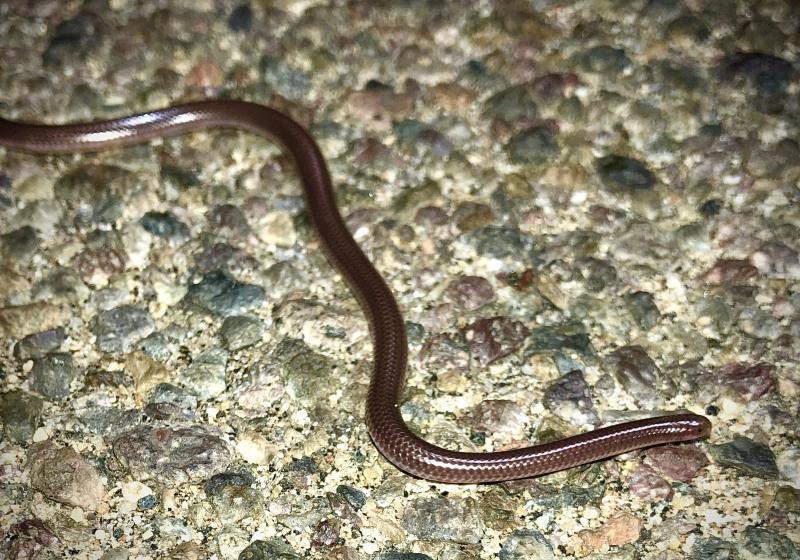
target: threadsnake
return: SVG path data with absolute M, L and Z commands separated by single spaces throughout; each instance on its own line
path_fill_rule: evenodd
M 38 153 L 92 152 L 141 143 L 151 139 L 218 127 L 241 129 L 275 139 L 282 144 L 294 160 L 303 186 L 307 211 L 329 258 L 350 286 L 369 322 L 373 346 L 373 370 L 366 403 L 366 423 L 375 445 L 388 460 L 404 471 L 428 480 L 455 483 L 481 483 L 531 477 L 562 470 L 650 446 L 697 439 L 709 434 L 712 425 L 705 417 L 694 414 L 667 415 L 617 424 L 551 442 L 518 449 L 482 453 L 453 451 L 436 446 L 415 435 L 406 425 L 400 413 L 398 402 L 404 382 L 407 360 L 407 343 L 404 322 L 395 298 L 380 274 L 355 242 L 341 218 L 325 161 L 316 143 L 307 131 L 287 115 L 263 105 L 231 100 L 217 101 L 212 100 L 184 104 L 107 121 L 64 125 L 45 125 L 16 122 L 0 118 L 0 146 Z

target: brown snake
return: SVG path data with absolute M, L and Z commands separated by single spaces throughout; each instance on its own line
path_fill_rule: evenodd
M 307 210 L 329 258 L 348 283 L 369 321 L 373 345 L 373 372 L 366 405 L 366 422 L 373 441 L 383 455 L 400 469 L 428 480 L 457 483 L 502 481 L 535 476 L 565 469 L 653 445 L 698 439 L 710 434 L 711 424 L 705 417 L 693 414 L 668 415 L 614 425 L 556 441 L 513 450 L 481 453 L 451 451 L 428 443 L 410 431 L 401 417 L 398 404 L 407 366 L 407 343 L 403 319 L 394 297 L 384 280 L 353 239 L 340 216 L 328 170 L 319 148 L 306 130 L 285 114 L 258 104 L 228 100 L 190 103 L 103 122 L 52 126 L 14 122 L 0 118 L 0 146 L 39 153 L 91 152 L 140 143 L 158 137 L 171 136 L 202 129 L 221 127 L 242 129 L 278 140 L 293 157 L 303 185 Z

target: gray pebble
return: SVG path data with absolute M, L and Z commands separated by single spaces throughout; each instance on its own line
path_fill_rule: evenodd
M 30 375 L 30 385 L 32 389 L 50 399 L 61 400 L 69 396 L 71 392 L 71 384 L 78 377 L 79 372 L 73 361 L 72 356 L 68 353 L 54 353 L 35 359 Z
M 775 479 L 779 474 L 775 456 L 771 449 L 766 445 L 754 441 L 746 437 L 739 436 L 727 443 L 709 446 L 708 450 L 715 462 L 721 465 L 734 468 L 746 475 L 769 479 Z
M 24 443 L 30 441 L 40 421 L 43 407 L 43 401 L 34 395 L 26 393 L 20 390 L 13 390 L 0 395 L 0 417 L 3 423 L 3 432 L 6 437 L 20 443 Z
M 224 344 L 227 349 L 234 351 L 256 344 L 261 340 L 265 329 L 263 321 L 255 317 L 243 316 L 230 316 L 225 319 L 220 330 L 220 334 Z
M 132 305 L 122 305 L 99 313 L 95 319 L 93 327 L 93 331 L 96 337 L 96 346 L 102 351 L 112 353 L 124 353 L 132 350 L 139 341 L 150 334 L 155 330 L 155 323 L 147 311 L 138 306 Z

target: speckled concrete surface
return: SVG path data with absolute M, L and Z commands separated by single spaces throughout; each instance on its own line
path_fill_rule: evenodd
M 228 1 L 14 0 L 0 3 L 0 115 L 51 123 L 112 117 L 204 97 L 241 98 L 282 108 L 310 128 L 329 161 L 348 226 L 395 290 L 407 320 L 412 364 L 401 411 L 414 429 L 438 444 L 472 450 L 504 449 L 584 431 L 592 426 L 679 408 L 709 415 L 715 427 L 709 441 L 649 450 L 538 479 L 478 487 L 432 484 L 400 473 L 373 448 L 362 420 L 371 340 L 357 303 L 327 262 L 309 228 L 292 162 L 268 141 L 228 131 L 199 134 L 96 155 L 36 156 L 0 149 L 0 558 L 469 560 L 487 558 L 800 559 L 800 458 L 798 408 L 800 329 L 800 178 L 798 45 L 800 14 L 793 3 L 678 0 L 501 2 Z

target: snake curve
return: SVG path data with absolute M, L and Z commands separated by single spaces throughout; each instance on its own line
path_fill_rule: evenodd
M 404 382 L 407 360 L 407 344 L 403 318 L 393 295 L 384 280 L 351 236 L 339 213 L 331 180 L 323 156 L 310 134 L 287 115 L 263 105 L 233 100 L 211 100 L 184 104 L 107 121 L 64 125 L 45 125 L 16 122 L 0 118 L 0 146 L 36 153 L 92 152 L 141 143 L 151 139 L 218 127 L 241 129 L 279 141 L 293 158 L 303 186 L 307 211 L 329 258 L 357 297 L 369 323 L 373 346 L 373 371 L 366 404 L 366 423 L 375 445 L 388 460 L 403 471 L 433 481 L 455 483 L 482 483 L 531 477 L 562 470 L 650 446 L 702 438 L 710 434 L 711 424 L 707 418 L 694 414 L 668 415 L 627 422 L 598 429 L 556 441 L 513 450 L 489 452 L 460 452 L 437 447 L 412 433 L 401 417 L 398 401 Z

